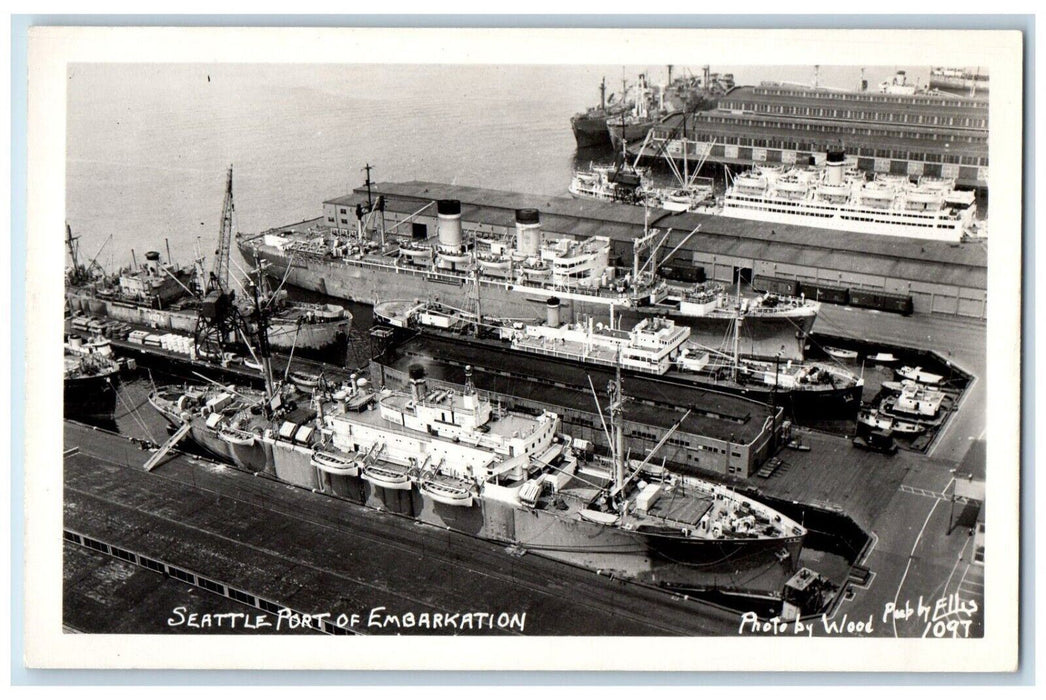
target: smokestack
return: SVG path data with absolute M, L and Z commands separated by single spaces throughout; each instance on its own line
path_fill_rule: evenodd
M 425 373 L 423 368 L 418 365 L 412 365 L 408 371 L 409 381 L 411 388 L 411 394 L 414 401 L 419 403 L 424 398 L 426 391 Z
M 438 200 L 437 205 L 438 222 L 437 226 L 439 250 L 446 253 L 462 253 L 461 206 L 459 200 Z
M 845 160 L 845 155 L 843 149 L 830 149 L 827 154 L 827 178 L 826 183 L 829 185 L 841 185 L 843 181 L 843 171 Z
M 561 325 L 560 316 L 560 300 L 556 297 L 552 297 L 547 300 L 546 311 L 547 309 L 547 316 L 546 325 L 551 328 L 557 328 Z
M 540 254 L 541 235 L 540 224 L 540 216 L 537 209 L 517 209 L 516 214 L 516 251 L 526 256 L 535 256 Z
M 463 405 L 466 409 L 475 411 L 479 407 L 480 403 L 475 391 L 472 376 L 472 365 L 466 365 L 465 370 L 465 379 L 464 390 L 462 395 Z

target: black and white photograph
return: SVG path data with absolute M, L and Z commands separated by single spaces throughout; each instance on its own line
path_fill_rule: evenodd
M 1020 394 L 1022 39 L 1020 32 L 920 30 L 221 29 L 36 27 L 30 32 L 27 437 L 27 658 L 40 667 L 428 669 L 1012 671 L 1017 661 Z

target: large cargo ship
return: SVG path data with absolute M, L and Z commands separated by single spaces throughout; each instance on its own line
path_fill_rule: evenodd
M 619 150 L 623 142 L 636 143 L 643 141 L 652 127 L 659 123 L 668 114 L 714 108 L 717 98 L 734 87 L 733 74 L 712 73 L 706 64 L 701 76 L 686 74 L 672 78 L 673 66 L 668 66 L 667 85 L 650 85 L 646 73 L 640 74 L 632 89 L 624 88 L 620 100 L 607 99 L 605 78 L 600 85 L 600 105 L 574 115 L 570 121 L 578 148 L 587 148 L 612 145 Z
M 393 327 L 412 329 L 476 347 L 508 348 L 525 363 L 528 355 L 541 360 L 571 364 L 613 366 L 619 363 L 632 382 L 651 381 L 716 390 L 784 407 L 789 417 L 798 420 L 852 420 L 857 416 L 865 381 L 840 365 L 821 362 L 759 361 L 734 355 L 732 338 L 727 338 L 723 348 L 705 348 L 692 341 L 690 328 L 676 325 L 671 319 L 647 318 L 630 328 L 617 328 L 591 320 L 563 324 L 557 299 L 549 301 L 545 323 L 508 322 L 489 318 L 478 319 L 460 310 L 427 302 L 391 301 L 375 306 L 374 318 Z
M 879 175 L 869 181 L 862 172 L 847 168 L 844 153 L 840 150 L 830 150 L 823 168 L 771 166 L 758 167 L 736 176 L 724 196 L 722 216 L 867 234 L 897 236 L 955 243 L 979 233 L 974 192 L 955 189 L 954 181 L 923 177 L 916 184 L 906 176 Z
M 598 458 L 560 432 L 560 416 L 548 411 L 535 415 L 501 410 L 473 389 L 467 373 L 464 392 L 428 389 L 420 367 L 411 372 L 411 393 L 371 392 L 357 381 L 295 401 L 293 395 L 247 396 L 231 388 L 158 390 L 149 399 L 174 428 L 187 431 L 203 446 L 241 469 L 269 473 L 283 481 L 482 538 L 503 543 L 630 580 L 681 590 L 721 590 L 779 598 L 785 582 L 797 567 L 806 532 L 805 527 L 761 503 L 715 483 L 668 472 L 651 464 L 653 454 L 629 460 L 620 419 L 620 381 L 613 389 L 609 411 L 616 446 L 610 459 Z
M 606 237 L 543 239 L 538 209 L 516 210 L 514 236 L 503 237 L 490 233 L 475 233 L 466 240 L 461 227 L 461 204 L 456 200 L 441 200 L 435 203 L 438 215 L 437 238 L 413 241 L 386 227 L 380 206 L 362 213 L 355 231 L 322 226 L 288 227 L 237 240 L 240 251 L 247 260 L 267 265 L 268 273 L 293 286 L 341 299 L 373 305 L 390 299 L 415 298 L 481 305 L 484 314 L 504 318 L 540 318 L 550 296 L 561 300 L 566 318 L 594 317 L 604 319 L 615 313 L 622 323 L 635 323 L 648 316 L 666 316 L 691 328 L 696 341 L 716 347 L 734 328 L 737 315 L 743 316 L 740 352 L 750 356 L 802 359 L 805 339 L 812 327 L 819 305 L 809 300 L 768 294 L 753 298 L 730 295 L 718 284 L 688 285 L 670 283 L 658 277 L 656 260 L 639 261 L 642 246 L 660 234 L 654 229 L 635 241 L 632 269 L 620 269 L 610 264 L 611 244 Z
M 112 276 L 94 262 L 82 265 L 77 243 L 70 226 L 66 224 L 66 243 L 72 264 L 66 275 L 66 307 L 72 313 L 100 317 L 161 331 L 173 331 L 191 335 L 198 345 L 208 332 L 207 312 L 216 309 L 218 297 L 231 300 L 236 311 L 247 313 L 248 299 L 236 299 L 229 272 L 233 219 L 232 167 L 228 170 L 218 251 L 209 277 L 204 273 L 202 257 L 191 265 L 177 266 L 172 263 L 168 246 L 168 261 L 163 262 L 159 251 L 147 251 L 145 261 L 140 267 L 132 249 L 133 266 Z M 352 315 L 340 305 L 306 303 L 289 300 L 287 293 L 281 289 L 270 292 L 261 281 L 259 293 L 265 296 L 270 313 L 268 338 L 271 346 L 279 350 L 324 352 L 343 346 L 351 328 Z
M 199 296 L 190 295 L 189 288 L 195 288 L 190 270 L 166 265 L 155 259 L 135 270 L 125 271 L 115 278 L 98 278 L 85 283 L 66 282 L 66 306 L 73 313 L 100 317 L 161 331 L 179 332 L 193 336 L 200 327 L 199 313 L 201 302 Z M 286 292 L 281 292 L 273 305 L 270 336 L 272 347 L 282 351 L 290 350 L 324 352 L 343 344 L 351 331 L 352 314 L 340 305 L 288 301 Z
M 989 90 L 989 76 L 978 69 L 971 70 L 966 68 L 944 67 L 933 67 L 930 72 L 929 89 L 963 95 L 987 94 Z

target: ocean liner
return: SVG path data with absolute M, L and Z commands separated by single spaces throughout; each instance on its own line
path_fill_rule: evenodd
M 736 218 L 861 233 L 946 241 L 956 243 L 969 236 L 977 235 L 975 194 L 971 191 L 956 190 L 953 181 L 922 177 L 916 184 L 906 176 L 879 175 L 870 181 L 861 172 L 846 169 L 845 155 L 841 150 L 830 150 L 824 168 L 783 167 L 758 167 L 736 176 L 725 194 L 722 215 Z
M 612 243 L 605 237 L 544 239 L 537 209 L 516 210 L 514 237 L 478 232 L 466 238 L 462 230 L 460 201 L 443 199 L 435 203 L 438 215 L 436 239 L 412 240 L 385 227 L 380 205 L 360 214 L 355 231 L 322 226 L 288 227 L 237 239 L 241 254 L 287 284 L 342 299 L 374 305 L 391 297 L 481 303 L 485 315 L 507 318 L 536 318 L 544 314 L 544 305 L 551 296 L 561 300 L 565 316 L 607 318 L 614 312 L 622 323 L 635 323 L 648 316 L 665 316 L 691 328 L 696 341 L 717 347 L 732 329 L 738 312 L 744 317 L 740 351 L 745 355 L 799 359 L 819 306 L 813 301 L 769 294 L 753 298 L 737 298 L 715 284 L 692 285 L 674 284 L 658 277 L 655 257 L 641 262 L 641 256 L 663 232 L 652 229 L 634 241 L 633 267 L 620 269 L 610 264 Z
M 724 587 L 737 592 L 779 595 L 785 581 L 796 569 L 806 531 L 800 524 L 761 503 L 712 482 L 668 472 L 652 462 L 655 450 L 643 459 L 629 459 L 621 421 L 620 380 L 612 386 L 609 423 L 614 434 L 612 457 L 599 458 L 560 432 L 560 416 L 548 411 L 535 415 L 501 410 L 474 390 L 467 371 L 464 391 L 428 390 L 422 370 L 411 370 L 410 393 L 374 392 L 355 378 L 343 387 L 321 387 L 310 397 L 283 390 L 272 395 L 248 395 L 233 387 L 160 389 L 149 400 L 176 430 L 187 431 L 204 447 L 241 469 L 268 473 L 283 481 L 482 538 L 503 543 L 631 580 L 682 590 L 702 591 Z

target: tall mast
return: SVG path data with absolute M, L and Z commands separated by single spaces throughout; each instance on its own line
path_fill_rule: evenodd
M 229 258 L 231 249 L 234 209 L 232 184 L 233 180 L 233 169 L 230 164 L 227 174 L 226 190 L 223 205 L 218 243 L 215 259 L 212 268 L 212 292 L 215 285 L 222 292 L 228 289 L 229 277 Z
M 618 350 L 615 366 L 615 377 L 612 387 L 611 394 L 610 415 L 612 428 L 614 432 L 615 455 L 613 490 L 621 489 L 625 482 L 625 471 L 624 452 L 625 446 L 623 422 L 623 400 L 621 390 L 621 373 L 620 350 Z M 622 498 L 622 508 L 624 502 Z
M 71 227 L 66 221 L 66 244 L 73 263 L 73 280 L 78 281 L 83 277 L 81 268 L 78 257 L 78 247 L 75 243 L 79 238 L 79 236 L 72 236 Z
M 370 178 L 372 167 L 368 162 L 363 169 L 366 173 L 365 185 L 367 189 L 368 201 L 368 212 L 373 210 L 372 189 L 372 182 Z
M 600 87 L 601 99 L 600 105 L 601 111 L 605 111 L 606 107 L 606 88 L 605 75 L 601 81 Z

